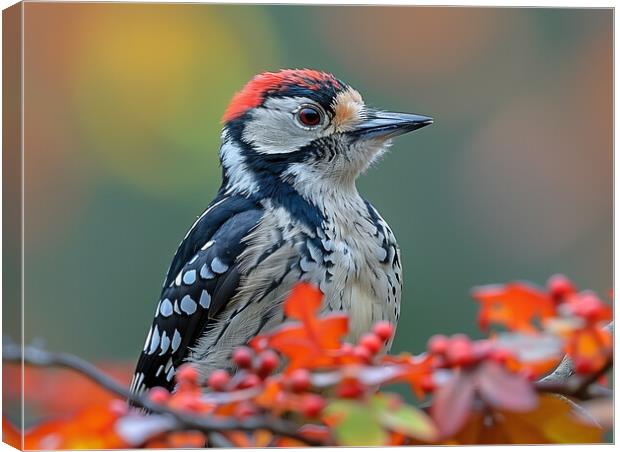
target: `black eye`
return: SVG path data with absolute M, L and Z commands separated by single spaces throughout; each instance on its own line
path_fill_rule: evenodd
M 321 118 L 322 120 L 321 114 L 318 109 L 310 106 L 305 106 L 300 109 L 297 113 L 298 120 L 303 125 L 311 127 L 316 126 L 321 123 Z

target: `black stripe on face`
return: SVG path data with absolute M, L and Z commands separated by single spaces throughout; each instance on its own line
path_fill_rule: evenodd
M 337 86 L 331 83 L 324 83 L 317 89 L 312 89 L 295 85 L 288 86 L 278 91 L 267 94 L 263 100 L 263 104 L 270 98 L 302 97 L 307 98 L 317 103 L 332 116 L 335 114 L 333 107 L 334 102 L 338 94 L 342 91 L 349 89 L 348 85 L 342 84 Z

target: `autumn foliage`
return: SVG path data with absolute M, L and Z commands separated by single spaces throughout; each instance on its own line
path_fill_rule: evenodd
M 606 327 L 612 319 L 612 308 L 591 291 L 578 291 L 568 279 L 557 274 L 542 288 L 519 282 L 475 288 L 472 296 L 480 305 L 478 324 L 487 337 L 477 341 L 463 334 L 430 337 L 426 351 L 418 355 L 385 355 L 385 344 L 393 338 L 394 326 L 382 321 L 354 344 L 345 342 L 349 322 L 344 314 L 318 315 L 323 298 L 319 290 L 307 284 L 298 284 L 284 305 L 288 322 L 271 334 L 255 338 L 247 346 L 236 349 L 231 358 L 238 370 L 233 375 L 224 370 L 213 371 L 204 382 L 196 369 L 186 364 L 176 374 L 177 389 L 172 394 L 162 388 L 153 388 L 146 396 L 155 408 L 147 416 L 118 399 L 97 404 L 28 429 L 23 436 L 25 449 L 200 447 L 207 445 L 237 447 L 331 445 L 354 446 L 432 444 L 583 443 L 602 442 L 612 408 L 610 397 L 586 396 L 589 385 L 600 385 L 612 362 L 612 334 Z M 540 379 L 558 366 L 565 354 L 572 360 L 576 374 L 569 380 L 545 386 Z M 19 433 L 4 420 L 4 440 L 19 438 Z M 207 419 L 222 426 L 216 430 L 184 420 Z M 409 395 L 390 391 L 392 383 L 409 388 Z

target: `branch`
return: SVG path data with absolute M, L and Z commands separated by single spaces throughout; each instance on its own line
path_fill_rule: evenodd
M 551 374 L 535 383 L 536 389 L 540 392 L 550 392 L 582 400 L 587 400 L 605 397 L 613 397 L 613 391 L 601 385 L 595 384 L 598 380 L 610 370 L 613 364 L 613 356 L 610 355 L 607 359 L 604 366 L 596 372 L 584 378 L 577 378 L 572 367 L 572 361 L 567 357 L 564 358 L 556 370 Z
M 571 358 L 566 355 L 559 364 L 553 372 L 539 380 L 538 383 L 551 383 L 555 384 L 564 382 L 568 380 L 574 373 L 574 364 Z
M 595 384 L 601 376 L 605 375 L 613 365 L 613 353 L 608 358 L 604 366 L 597 372 L 586 378 L 576 378 L 573 361 L 566 355 L 552 373 L 534 383 L 535 387 L 538 392 L 542 392 L 556 394 L 570 404 L 574 411 L 583 418 L 602 428 L 603 428 L 595 417 L 587 410 L 582 406 L 574 402 L 573 399 L 585 400 L 606 398 L 613 401 L 613 391 L 601 385 Z M 613 334 L 614 325 L 612 320 L 605 328 Z
M 553 393 L 584 401 L 587 400 L 603 398 L 613 398 L 613 390 L 600 385 L 589 383 L 585 386 L 582 381 L 574 380 L 564 382 L 542 381 L 543 380 L 534 383 L 535 388 L 538 392 Z
M 578 379 L 574 378 L 575 372 L 573 361 L 566 355 L 553 372 L 539 380 L 535 385 L 536 389 L 541 392 L 551 392 L 582 400 L 605 397 L 613 397 L 613 391 L 600 385 L 595 384 L 598 380 L 610 370 L 613 364 L 613 355 L 610 355 L 605 364 L 600 370 L 584 379 Z M 614 325 L 612 320 L 605 328 L 613 334 Z
M 148 397 L 130 392 L 127 388 L 90 363 L 72 354 L 50 352 L 34 346 L 25 346 L 22 351 L 21 346 L 8 342 L 5 338 L 3 349 L 3 360 L 9 362 L 22 363 L 31 365 L 45 367 L 61 367 L 77 372 L 90 379 L 110 392 L 127 400 L 137 407 L 142 408 L 154 413 L 170 417 L 174 422 L 173 430 L 197 430 L 203 432 L 209 437 L 215 437 L 217 443 L 224 443 L 222 435 L 212 435 L 227 431 L 253 431 L 261 429 L 269 431 L 273 434 L 294 439 L 311 446 L 327 445 L 320 442 L 306 438 L 297 432 L 298 426 L 294 423 L 270 416 L 257 416 L 241 420 L 226 418 L 219 419 L 202 417 L 175 410 L 163 405 L 152 402 Z

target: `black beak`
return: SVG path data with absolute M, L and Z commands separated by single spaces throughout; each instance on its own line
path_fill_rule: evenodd
M 433 123 L 433 119 L 429 117 L 421 115 L 380 111 L 376 110 L 368 110 L 366 119 L 357 126 L 349 133 L 357 138 L 381 138 L 388 139 L 417 130 Z

